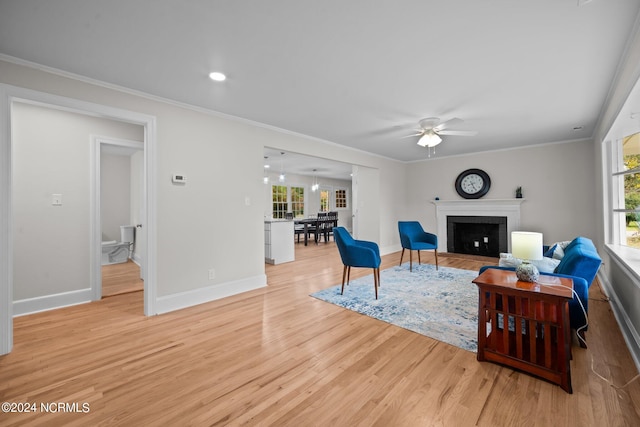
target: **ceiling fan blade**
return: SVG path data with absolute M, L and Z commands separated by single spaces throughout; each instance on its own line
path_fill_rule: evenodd
M 457 118 L 453 118 L 451 119 L 441 123 L 434 127 L 434 130 L 439 131 L 445 129 L 454 125 L 454 126 L 460 124 L 464 122 L 462 119 Z
M 401 138 L 406 138 L 420 136 L 424 134 L 424 131 L 421 132 L 409 135 L 404 136 Z
M 435 131 L 440 135 L 461 136 L 474 136 L 478 134 L 478 132 L 477 131 L 449 130 L 443 130 L 441 131 Z

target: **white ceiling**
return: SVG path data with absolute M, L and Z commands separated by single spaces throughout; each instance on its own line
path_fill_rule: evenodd
M 135 90 L 254 121 L 402 161 L 427 159 L 427 150 L 416 145 L 417 138 L 403 138 L 412 133 L 420 118 L 438 117 L 444 120 L 457 117 L 466 121 L 456 129 L 478 130 L 477 137 L 448 136 L 436 149 L 437 157 L 591 137 L 640 8 L 638 0 L 398 0 L 394 1 L 336 0 L 313 1 L 295 0 L 249 1 L 245 0 L 134 0 L 52 0 L 0 0 L 0 53 Z M 228 79 L 217 84 L 206 77 L 213 70 L 225 72 Z

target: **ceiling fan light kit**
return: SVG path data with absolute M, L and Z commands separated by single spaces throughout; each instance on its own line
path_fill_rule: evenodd
M 477 131 L 447 130 L 450 126 L 462 123 L 462 119 L 454 118 L 441 123 L 439 118 L 432 117 L 421 119 L 419 122 L 420 129 L 415 136 L 420 136 L 417 144 L 426 148 L 433 148 L 442 142 L 441 135 L 472 136 L 477 134 Z
M 440 143 L 442 142 L 442 140 L 437 134 L 432 131 L 426 131 L 419 139 L 417 143 L 419 145 L 423 147 L 434 147 Z

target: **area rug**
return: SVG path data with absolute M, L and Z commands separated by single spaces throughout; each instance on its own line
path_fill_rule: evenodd
M 434 265 L 429 264 L 413 265 L 413 272 L 409 272 L 409 263 L 380 271 L 381 283 L 376 301 L 374 294 L 372 275 L 353 280 L 345 287 L 344 295 L 340 295 L 340 285 L 311 294 L 313 297 L 421 334 L 472 352 L 477 352 L 478 288 L 472 281 L 479 274 L 475 271 L 441 267 L 437 271 Z

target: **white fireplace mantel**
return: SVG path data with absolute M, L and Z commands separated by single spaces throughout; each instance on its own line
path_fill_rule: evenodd
M 501 216 L 507 218 L 507 234 L 509 237 L 512 231 L 518 231 L 520 226 L 520 208 L 525 199 L 471 199 L 469 200 L 435 200 L 431 201 L 436 207 L 437 237 L 438 235 L 438 251 L 443 252 L 447 252 L 447 216 Z M 511 241 L 508 242 L 509 252 L 511 251 Z

